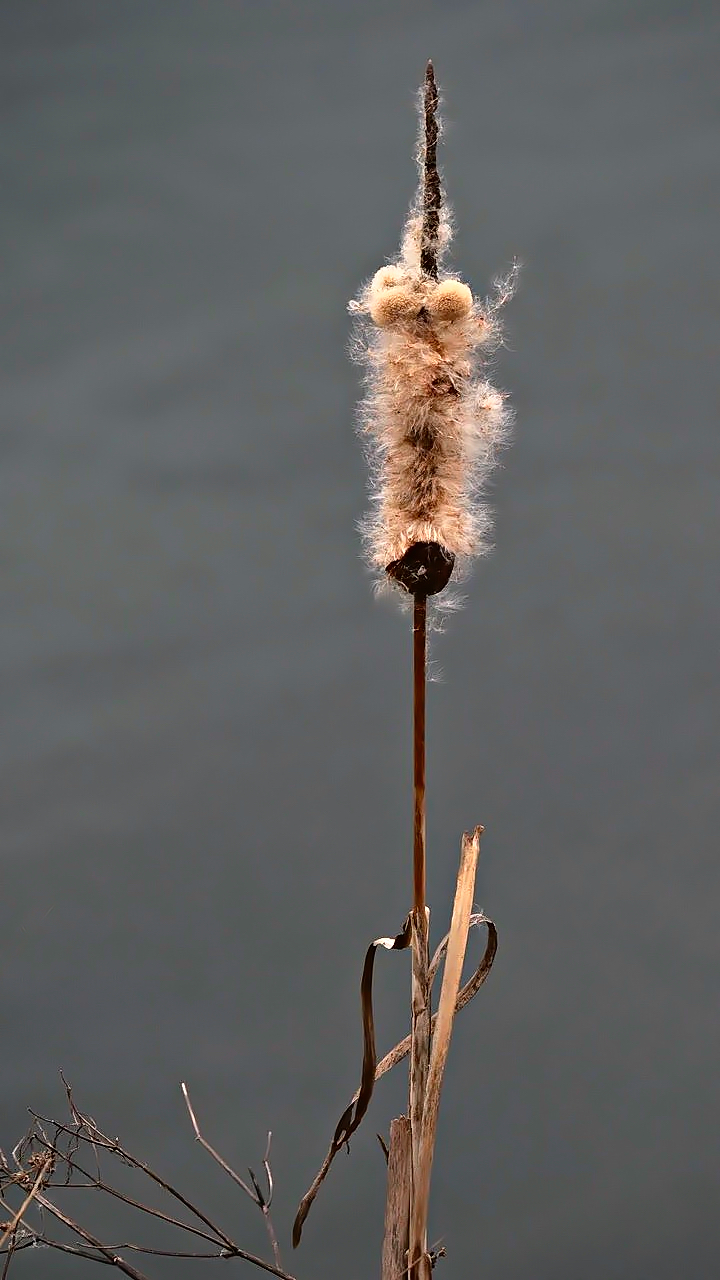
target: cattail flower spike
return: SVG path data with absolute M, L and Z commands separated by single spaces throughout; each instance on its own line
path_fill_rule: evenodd
M 467 283 L 443 269 L 443 259 L 451 239 L 451 226 L 437 168 L 437 90 L 430 65 L 423 95 L 420 188 L 406 224 L 399 256 L 376 273 L 349 307 L 364 325 L 359 351 L 366 368 L 367 393 L 361 408 L 359 425 L 370 463 L 372 511 L 364 523 L 365 548 L 371 566 L 414 594 L 419 582 L 428 596 L 444 589 L 453 573 L 487 550 L 491 519 L 481 493 L 508 431 L 510 417 L 504 397 L 484 377 L 484 362 L 501 339 L 499 312 L 514 291 L 515 271 L 498 284 L 494 298 L 477 301 Z

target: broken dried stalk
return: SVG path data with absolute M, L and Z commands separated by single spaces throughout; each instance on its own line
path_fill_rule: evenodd
M 410 1276 L 417 1274 L 419 1280 L 427 1280 L 430 1270 L 427 1258 L 427 1225 L 430 1183 L 442 1081 L 449 1048 L 470 924 L 471 909 L 482 828 L 478 826 L 472 834 L 465 833 L 462 840 L 461 859 L 446 955 L 439 1007 L 434 1031 L 425 1097 L 418 1157 L 414 1163 L 410 1231 Z

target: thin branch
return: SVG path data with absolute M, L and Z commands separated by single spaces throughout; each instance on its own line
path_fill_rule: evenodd
M 234 1255 L 224 1247 L 214 1252 L 193 1252 L 177 1250 L 166 1250 L 135 1244 L 128 1241 L 115 1244 L 107 1243 L 104 1247 L 111 1253 L 122 1249 L 140 1253 L 144 1255 L 188 1259 L 213 1260 L 220 1259 L 227 1260 Z M 37 1248 L 39 1244 L 49 1249 L 54 1249 L 107 1265 L 115 1265 L 108 1257 L 95 1251 L 44 1237 L 37 1233 L 33 1233 L 17 1243 L 14 1251 L 18 1252 L 27 1248 Z M 12 1250 L 1 1251 L 7 1256 Z
M 78 1133 L 81 1140 L 114 1154 L 131 1167 L 141 1171 L 153 1182 L 181 1203 L 213 1232 L 217 1238 L 230 1248 L 236 1248 L 234 1241 L 205 1214 L 176 1188 L 164 1179 L 144 1162 L 135 1157 L 119 1144 L 119 1140 L 110 1138 L 101 1131 L 90 1117 L 78 1112 L 83 1126 L 88 1134 Z M 66 1126 L 58 1126 L 66 1133 L 71 1134 L 75 1132 Z M 46 1123 L 57 1123 L 39 1115 L 39 1119 L 45 1119 Z M 31 1110 L 31 1115 L 36 1116 Z
M 134 1280 L 149 1280 L 146 1276 L 135 1268 L 114 1251 L 113 1247 L 105 1245 L 58 1208 L 54 1203 L 43 1196 L 38 1195 L 35 1200 L 51 1214 L 103 1255 L 98 1261 L 104 1261 L 116 1267 Z M 215 1254 L 205 1255 L 174 1252 L 164 1252 L 127 1244 L 121 1247 L 144 1253 L 157 1253 L 163 1256 L 190 1257 L 217 1257 L 230 1258 L 235 1257 L 250 1262 L 282 1280 L 296 1280 L 292 1275 L 230 1242 Z M 56 1243 L 34 1234 L 45 1244 L 55 1247 Z
M 5 1263 L 4 1263 L 1 1280 L 6 1280 L 9 1271 L 10 1263 L 14 1254 L 16 1251 L 16 1235 L 15 1230 L 13 1230 L 10 1239 L 10 1243 L 9 1247 L 6 1251 Z
M 48 1188 L 67 1189 L 96 1189 L 150 1216 L 211 1243 L 228 1247 L 223 1238 L 217 1234 L 212 1235 L 203 1230 L 134 1198 L 114 1187 L 99 1176 L 95 1178 L 77 1162 L 76 1158 L 65 1153 L 59 1153 L 55 1147 L 56 1152 L 70 1168 L 88 1179 L 87 1183 L 77 1183 L 65 1182 L 57 1184 L 46 1184 Z
M 117 1253 L 105 1246 L 102 1242 L 64 1213 L 51 1201 L 39 1194 L 36 1201 L 52 1216 L 61 1222 L 73 1232 L 103 1255 L 104 1259 L 133 1280 L 148 1280 L 147 1276 L 129 1263 Z
M 211 1145 L 202 1134 L 199 1127 L 186 1084 L 182 1081 L 181 1089 L 190 1118 L 196 1139 L 212 1158 L 245 1193 L 255 1204 L 259 1203 L 257 1196 L 237 1173 Z
M 251 1169 L 249 1171 L 254 1189 L 251 1189 L 237 1173 L 205 1138 L 201 1132 L 186 1084 L 182 1081 L 181 1088 L 196 1139 L 212 1158 L 245 1193 L 260 1210 L 264 1219 L 276 1267 L 280 1268 L 281 1262 L 277 1238 L 269 1211 L 273 1190 L 272 1177 L 268 1160 L 270 1148 L 271 1134 L 269 1134 L 263 1163 L 268 1181 L 268 1197 L 264 1196 Z
M 16 1242 L 15 1253 L 30 1248 L 37 1248 L 39 1244 L 48 1249 L 52 1249 L 106 1265 L 115 1265 L 108 1262 L 107 1258 L 94 1251 L 84 1249 L 80 1246 L 68 1244 L 33 1233 Z
M 268 1208 L 271 1206 L 274 1193 L 274 1186 L 271 1168 L 269 1161 L 272 1138 L 272 1131 L 268 1131 L 266 1150 L 263 1160 L 263 1165 L 265 1170 L 268 1186 L 268 1196 L 266 1200 L 266 1204 Z

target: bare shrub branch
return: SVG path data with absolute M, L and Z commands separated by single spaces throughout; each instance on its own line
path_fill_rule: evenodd
M 263 1213 L 273 1253 L 272 1262 L 243 1249 L 212 1217 L 154 1169 L 101 1130 L 93 1118 L 77 1106 L 70 1085 L 63 1079 L 70 1117 L 65 1123 L 31 1111 L 31 1127 L 8 1158 L 0 1151 L 0 1208 L 8 1214 L 8 1220 L 0 1223 L 0 1257 L 4 1258 L 1 1280 L 7 1279 L 13 1257 L 26 1249 L 41 1246 L 115 1268 L 133 1280 L 151 1280 L 123 1254 L 193 1259 L 238 1259 L 250 1263 L 283 1280 L 295 1279 L 280 1266 L 278 1245 L 269 1212 L 273 1194 L 273 1179 L 270 1164 L 270 1134 L 262 1161 L 268 1188 L 264 1191 L 251 1170 L 252 1189 L 201 1135 L 186 1087 L 182 1090 L 197 1140 Z M 172 1229 L 179 1236 L 177 1248 L 127 1241 L 117 1244 L 102 1240 L 65 1207 L 66 1197 L 83 1192 L 102 1193 L 129 1207 L 142 1223 L 156 1222 Z M 105 1168 L 114 1164 L 133 1171 L 141 1180 L 157 1188 L 173 1203 L 186 1209 L 189 1219 L 129 1194 L 106 1175 Z M 17 1187 L 25 1194 L 19 1209 L 13 1210 L 8 1198 Z M 202 1241 L 208 1246 L 204 1251 L 191 1248 L 191 1241 Z M 69 1233 L 69 1239 L 52 1228 L 52 1223 Z

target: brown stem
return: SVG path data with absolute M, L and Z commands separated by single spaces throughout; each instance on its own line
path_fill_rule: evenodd
M 115 1267 L 133 1280 L 148 1280 L 147 1275 L 130 1264 L 112 1249 L 107 1246 L 63 1212 L 52 1202 L 42 1195 L 37 1195 L 37 1202 L 52 1216 L 62 1223 L 100 1253 L 104 1262 Z
M 413 618 L 413 763 L 414 797 L 413 848 L 414 887 L 413 907 L 415 912 L 424 915 L 426 892 L 426 663 L 427 597 L 419 592 L 414 595 Z
M 411 1055 L 409 1090 L 409 1114 L 411 1133 L 412 1171 L 410 1212 L 412 1219 L 415 1190 L 415 1178 L 419 1159 L 427 1077 L 430 1057 L 430 1010 L 428 977 L 429 961 L 429 924 L 426 903 L 426 824 L 425 805 L 426 781 L 426 675 L 427 597 L 419 591 L 414 594 L 413 623 L 413 736 L 414 780 L 414 838 L 413 842 L 414 890 L 412 925 Z M 415 1280 L 416 1268 L 411 1269 L 411 1280 Z
M 15 1252 L 16 1238 L 16 1232 L 13 1231 L 10 1238 L 10 1244 L 6 1254 L 5 1261 L 3 1268 L 1 1280 L 6 1280 L 12 1258 Z

